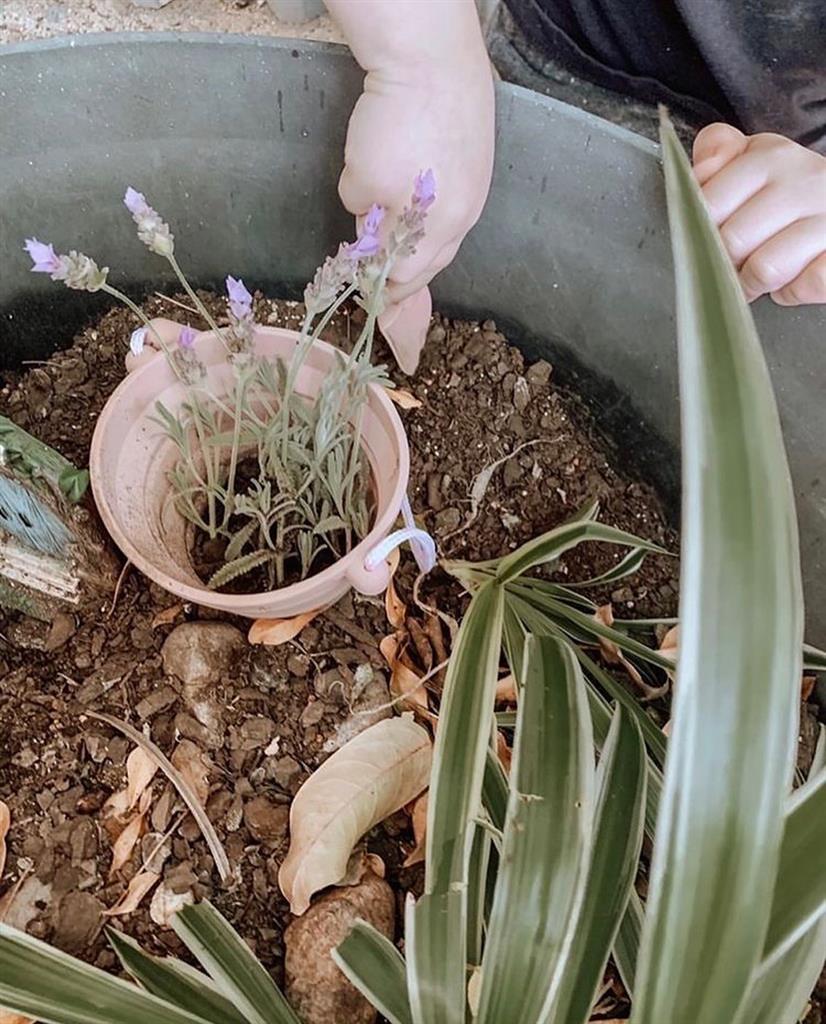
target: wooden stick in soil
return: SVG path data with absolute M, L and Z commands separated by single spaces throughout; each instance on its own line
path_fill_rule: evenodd
M 139 731 L 127 723 L 103 713 L 86 711 L 85 714 L 109 725 L 120 732 L 141 748 L 155 761 L 179 793 L 199 827 L 208 845 L 220 877 L 223 882 L 230 881 L 232 874 L 227 855 L 213 826 L 193 789 L 159 748 Z

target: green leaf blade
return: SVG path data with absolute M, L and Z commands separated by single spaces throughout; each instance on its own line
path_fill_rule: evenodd
M 352 984 L 393 1024 L 413 1024 L 407 988 L 406 970 L 404 960 L 394 945 L 372 926 L 366 922 L 358 920 L 349 934 L 332 953 L 333 959 Z
M 628 903 L 637 870 L 642 843 L 647 772 L 644 741 L 636 720 L 620 706 L 615 714 L 599 765 L 599 794 L 595 816 L 593 852 L 585 886 L 585 897 L 574 930 L 574 940 L 567 959 L 567 965 L 545 1024 L 587 1024 L 613 943 Z
M 0 1006 L 49 1024 L 147 1024 L 150 1020 L 169 1024 L 212 1024 L 209 1020 L 178 1008 L 122 980 L 109 975 L 19 931 L 0 924 Z
M 635 986 L 634 1024 L 713 1024 L 733 1020 L 762 953 L 780 847 L 784 801 L 793 766 L 803 623 L 797 535 L 792 493 L 778 417 L 758 339 L 733 268 L 707 212 L 689 164 L 670 124 L 665 124 L 662 137 L 677 283 L 683 449 L 683 512 L 680 655 L 677 687 L 650 889 Z
M 594 794 L 593 736 L 584 681 L 578 664 L 567 645 L 549 637 L 528 637 L 516 733 L 510 795 L 499 872 L 482 969 L 478 1024 L 536 1024 L 573 943 L 572 927 L 582 899 L 590 849 Z
M 214 981 L 221 992 L 251 1024 L 302 1024 L 267 972 L 235 930 L 210 903 L 204 901 L 198 904 L 185 907 L 172 918 L 173 929 Z

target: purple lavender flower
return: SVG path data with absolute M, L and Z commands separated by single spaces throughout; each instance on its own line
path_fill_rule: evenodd
M 385 209 L 377 204 L 373 204 L 365 218 L 363 229 L 363 233 L 372 236 L 376 236 L 385 215 Z
M 423 210 L 427 210 L 435 200 L 436 196 L 436 185 L 434 173 L 432 169 L 428 169 L 418 174 L 414 182 L 413 203 Z
M 364 258 L 375 255 L 378 251 L 380 247 L 380 242 L 376 236 L 362 232 L 355 241 L 346 247 L 347 255 L 352 259 L 358 260 Z
M 184 349 L 189 350 L 193 348 L 197 333 L 189 324 L 181 328 L 178 340 L 179 346 Z
M 252 296 L 243 283 L 242 279 L 236 279 L 229 275 L 226 280 L 226 287 L 228 295 L 230 308 L 232 314 L 237 320 L 241 320 L 251 315 L 252 311 Z
M 385 209 L 377 204 L 373 204 L 365 217 L 361 231 L 355 242 L 348 245 L 345 250 L 347 256 L 351 259 L 358 260 L 375 255 L 381 247 L 378 236 L 378 232 L 385 215 Z
M 25 250 L 33 260 L 32 272 L 55 274 L 59 272 L 62 266 L 60 258 L 55 252 L 52 244 L 43 243 L 34 238 L 25 240 Z
M 138 237 L 149 249 L 157 254 L 168 258 L 174 255 L 174 237 L 168 224 L 164 222 L 160 216 L 147 202 L 144 195 L 130 186 L 127 189 L 123 200 L 138 228 Z
M 124 198 L 124 203 L 133 217 L 146 216 L 150 209 L 144 195 L 130 186 L 127 189 Z

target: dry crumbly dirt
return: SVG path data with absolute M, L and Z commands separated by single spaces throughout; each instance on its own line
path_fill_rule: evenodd
M 276 18 L 264 0 L 173 0 L 166 6 L 157 10 L 141 7 L 128 0 L 0 0 L 0 44 L 72 34 L 120 31 L 162 31 L 211 32 L 268 35 L 324 41 L 341 41 L 341 37 L 327 15 L 308 22 L 295 24 Z
M 115 970 L 115 960 L 102 935 L 103 911 L 115 903 L 163 833 L 171 829 L 161 870 L 166 888 L 212 899 L 278 978 L 283 966 L 283 932 L 291 917 L 276 880 L 288 846 L 288 808 L 297 788 L 324 759 L 352 712 L 387 702 L 387 667 L 377 645 L 390 631 L 382 601 L 350 595 L 282 648 L 250 647 L 242 639 L 248 623 L 186 605 L 168 623 L 156 621 L 177 602 L 135 571 L 126 573 L 117 601 L 82 617 L 67 616 L 56 631 L 11 613 L 0 620 L 0 796 L 12 809 L 8 862 L 1 892 L 24 880 L 13 905 L 14 924 L 102 967 Z M 559 522 L 590 500 L 600 499 L 603 519 L 675 550 L 677 540 L 652 489 L 615 471 L 612 452 L 578 398 L 557 385 L 549 363 L 528 365 L 490 321 L 480 324 L 435 317 L 418 375 L 398 381 L 423 403 L 403 414 L 411 446 L 411 498 L 417 518 L 439 539 L 442 556 L 478 559 L 498 555 Z M 115 308 L 90 325 L 45 363 L 4 375 L 0 411 L 78 463 L 85 464 L 94 423 L 108 396 L 123 376 L 123 357 L 134 322 L 129 312 Z M 110 877 L 113 839 L 101 820 L 100 808 L 111 793 L 123 787 L 130 742 L 88 712 L 103 712 L 145 729 L 167 755 L 183 737 L 205 753 L 210 763 L 207 811 L 229 856 L 236 881 L 223 887 L 194 820 L 180 815 L 175 795 L 157 779 L 145 837 L 122 870 Z M 654 558 L 634 578 L 604 595 L 624 618 L 675 613 L 677 559 Z M 184 623 L 202 623 L 221 653 L 205 711 L 175 671 L 181 657 L 164 641 Z M 383 858 L 401 921 L 405 892 L 421 890 L 422 867 L 402 867 L 413 845 L 409 817 L 401 811 L 371 832 L 363 846 Z M 149 896 L 135 913 L 114 921 L 153 952 L 183 952 L 174 933 L 151 922 Z M 592 546 L 579 549 L 562 567 L 569 580 L 587 578 L 606 568 L 617 555 Z M 438 570 L 424 583 L 423 598 L 458 616 L 466 600 L 452 581 Z M 261 323 L 298 327 L 301 306 L 256 295 L 255 314 Z M 477 517 L 465 530 L 472 484 L 480 470 L 525 446 L 495 471 Z M 364 313 L 354 308 L 331 324 L 332 337 L 346 347 Z M 396 582 L 410 608 L 415 567 L 406 555 Z M 144 303 L 148 315 L 187 316 L 156 296 Z M 627 1007 L 616 983 L 606 1005 L 607 1016 L 617 1016 Z M 204 294 L 216 317 L 223 316 L 223 302 Z M 662 702 L 650 711 L 661 724 L 668 711 Z M 436 656 L 426 650 L 416 657 L 421 666 Z

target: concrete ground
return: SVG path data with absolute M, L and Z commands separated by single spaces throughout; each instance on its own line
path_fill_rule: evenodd
M 326 15 L 302 24 L 293 24 L 276 18 L 265 0 L 172 0 L 163 8 L 155 10 L 139 6 L 131 0 L 0 0 L 0 44 L 69 34 L 117 31 L 177 31 L 226 32 L 271 35 L 329 41 L 341 41 L 341 36 Z

